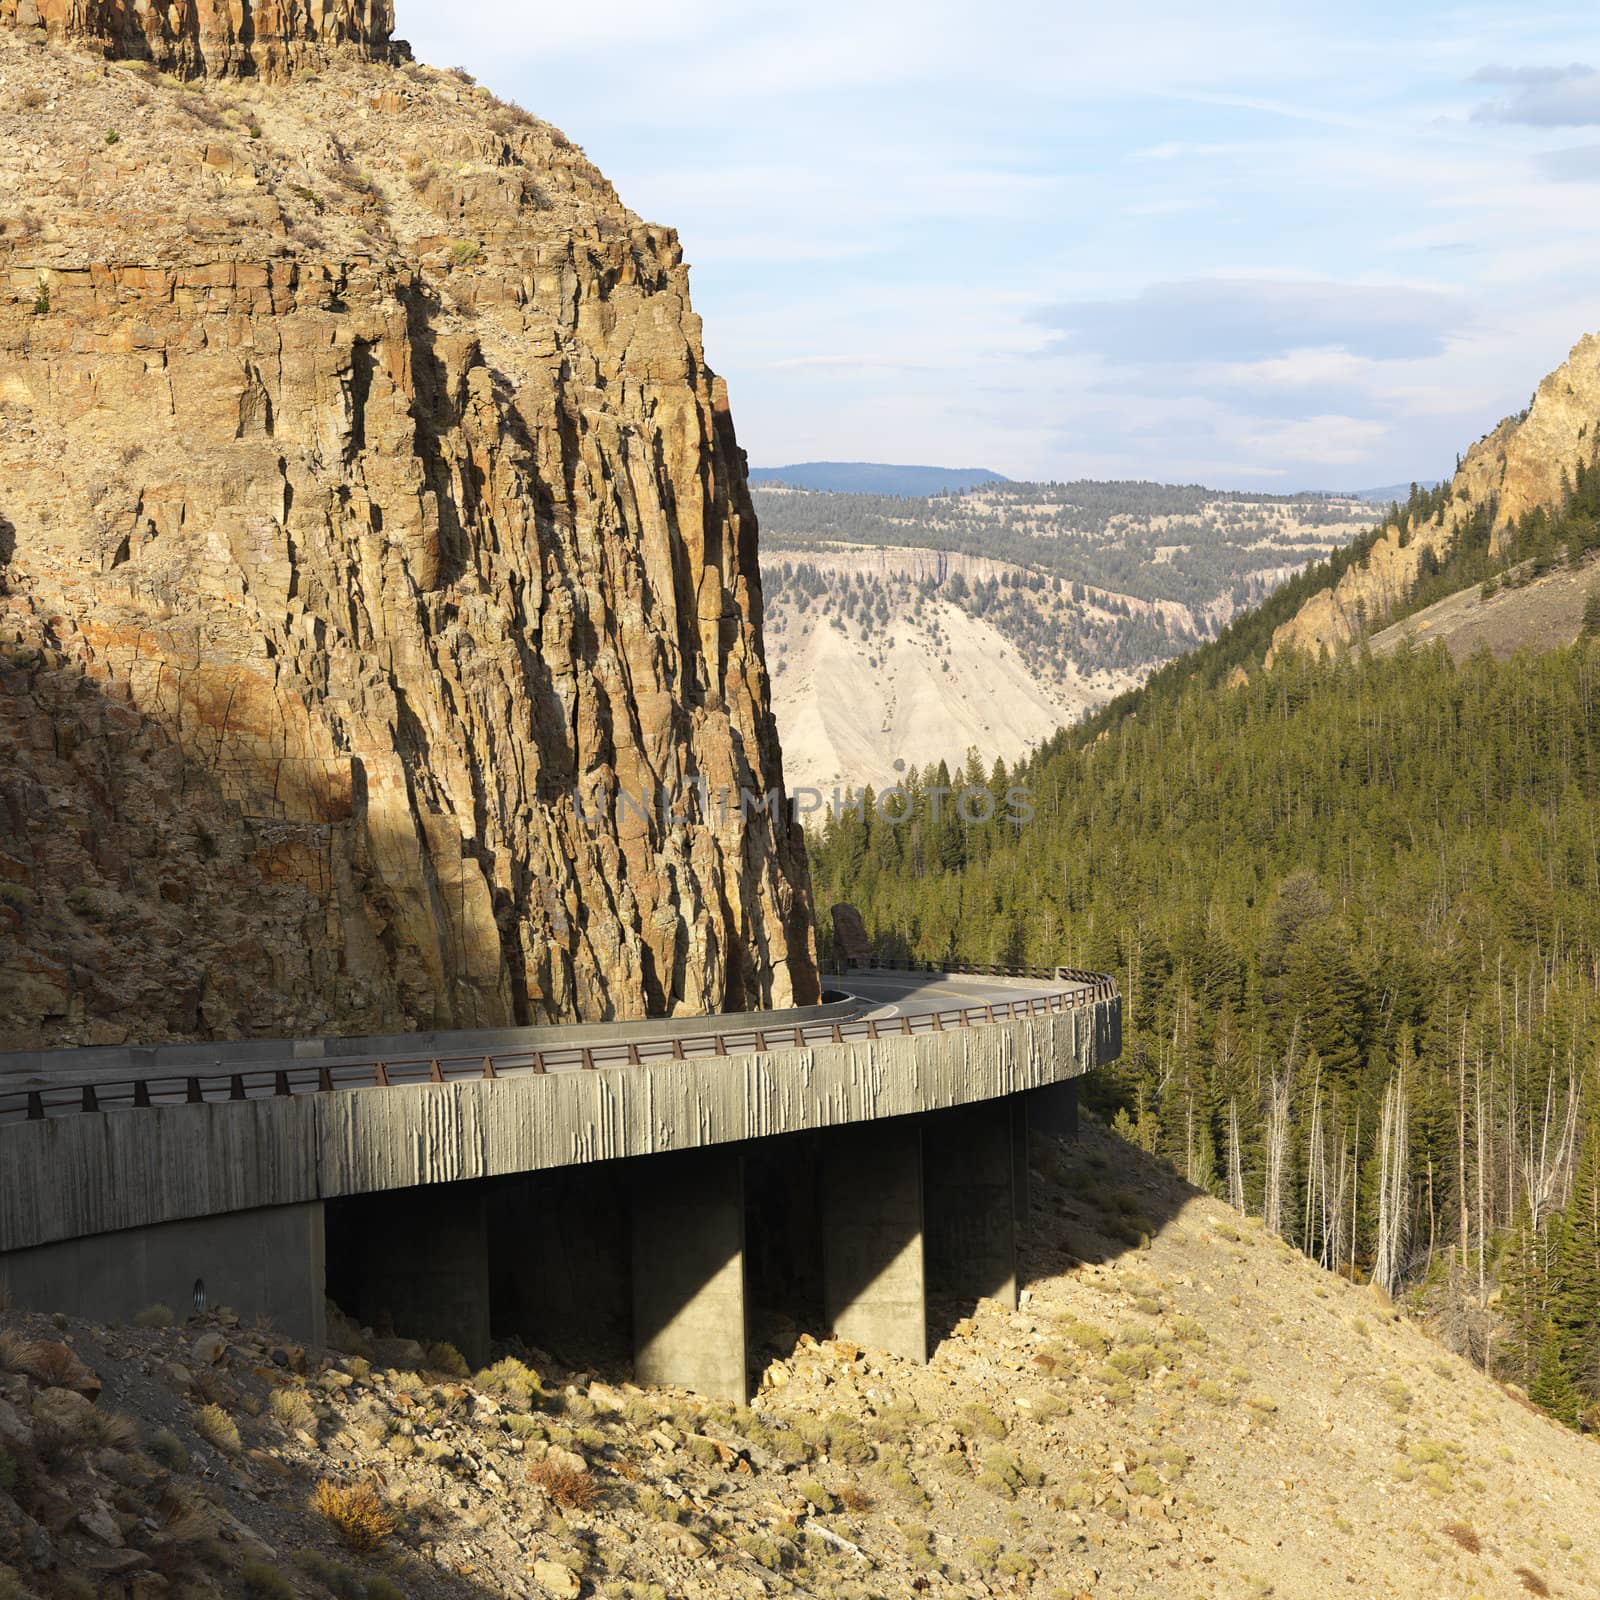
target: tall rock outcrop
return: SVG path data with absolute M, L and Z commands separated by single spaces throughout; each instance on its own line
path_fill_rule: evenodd
M 1335 585 L 1311 597 L 1298 613 L 1275 632 L 1271 653 L 1291 647 L 1314 654 L 1323 649 L 1338 650 L 1378 626 L 1407 598 L 1421 570 L 1426 551 L 1442 557 L 1461 527 L 1486 507 L 1492 511 L 1494 540 L 1499 541 L 1527 513 L 1539 507 L 1558 508 L 1578 465 L 1593 462 L 1600 439 L 1600 334 L 1581 338 L 1566 362 L 1542 381 L 1526 413 L 1506 420 L 1467 451 L 1452 482 L 1452 495 L 1441 520 L 1412 527 L 1404 543 L 1397 527 L 1388 526 L 1365 560 L 1348 569 Z
M 723 386 L 707 368 L 676 236 L 626 212 L 605 180 L 561 134 L 454 75 L 389 64 L 387 7 L 336 1 L 165 7 L 33 0 L 49 29 L 0 26 L 0 698 L 0 1046 L 632 1016 L 810 1002 L 818 988 L 803 838 L 784 810 L 759 803 L 783 781 L 763 653 L 756 528 Z M 28 0 L 0 0 L 0 18 L 25 23 Z M 198 74 L 185 81 L 152 68 L 150 55 Z M 261 64 L 272 38 L 296 44 Z
M 222 0 L 19 0 L 0 0 L 0 25 L 43 29 L 52 40 L 82 45 L 113 59 L 141 60 L 186 77 L 261 76 L 279 79 L 290 71 L 325 64 L 331 53 L 380 61 L 409 55 L 404 46 L 391 42 L 394 23 L 392 0 Z

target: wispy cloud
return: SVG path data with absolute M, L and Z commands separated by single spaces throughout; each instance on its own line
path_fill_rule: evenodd
M 1467 316 L 1458 300 L 1435 290 L 1399 285 L 1371 285 L 1265 277 L 1192 279 L 1151 284 L 1132 299 L 1067 302 L 1041 308 L 1035 315 L 1044 325 L 1063 336 L 1063 348 L 1122 364 L 1181 363 L 1227 360 L 1251 363 L 1304 350 L 1338 350 L 1380 361 L 1439 354 L 1448 335 L 1462 328 Z
M 1508 87 L 1513 91 L 1506 98 L 1480 105 L 1473 114 L 1477 121 L 1520 124 L 1543 129 L 1600 125 L 1600 70 L 1579 63 L 1563 67 L 1485 67 L 1474 75 L 1473 82 Z
M 1537 155 L 1537 164 L 1544 174 L 1557 182 L 1600 182 L 1600 143 L 1584 146 L 1547 151 Z

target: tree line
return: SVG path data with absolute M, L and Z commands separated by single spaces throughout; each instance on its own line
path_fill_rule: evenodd
M 1057 738 L 1014 771 L 958 762 L 911 776 L 911 822 L 889 828 L 869 806 L 830 817 L 813 845 L 817 903 L 855 902 L 882 952 L 1006 962 L 1063 962 L 1117 973 L 1124 998 L 1124 1054 L 1089 1090 L 1127 1136 L 1170 1159 L 1189 1180 L 1254 1213 L 1330 1269 L 1419 1296 L 1447 1340 L 1575 1424 L 1600 1425 L 1600 647 L 1591 638 L 1546 654 L 1454 664 L 1444 648 L 1314 661 L 1295 655 L 1238 683 L 1229 656 L 1262 629 L 1246 627 L 1158 675 L 1153 687 Z M 933 810 L 932 793 L 954 769 L 1001 794 L 1019 782 L 1033 793 L 1033 820 L 965 825 Z

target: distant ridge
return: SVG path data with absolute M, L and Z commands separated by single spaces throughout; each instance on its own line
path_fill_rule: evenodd
M 808 462 L 775 467 L 750 468 L 749 481 L 754 484 L 782 483 L 792 487 L 816 491 L 879 494 L 921 498 L 948 490 L 969 489 L 987 483 L 1011 481 L 1000 474 L 984 469 L 853 462 Z
M 1351 491 L 1355 498 L 1365 501 L 1385 505 L 1392 503 L 1404 504 L 1408 500 L 1413 484 L 1405 483 Z M 1427 490 L 1436 488 L 1440 480 L 1417 480 L 1417 486 Z

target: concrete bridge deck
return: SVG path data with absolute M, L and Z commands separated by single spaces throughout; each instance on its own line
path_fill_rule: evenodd
M 18 1303 L 109 1319 L 159 1301 L 182 1310 L 195 1292 L 320 1340 L 327 1292 L 361 1319 L 452 1342 L 477 1361 L 495 1337 L 568 1335 L 601 1305 L 630 1348 L 639 1375 L 742 1396 L 750 1295 L 805 1302 L 819 1326 L 913 1356 L 925 1349 L 925 1290 L 930 1274 L 972 1294 L 1015 1294 L 1013 1223 L 1026 1180 L 1027 1119 L 1069 1120 L 1078 1077 L 1120 1051 L 1120 1002 L 1110 981 L 1058 969 L 1039 974 L 852 972 L 853 995 L 808 1018 L 720 1018 L 572 1032 L 542 1042 L 430 1039 L 443 1054 L 378 1060 L 286 1042 L 275 1059 L 157 1061 L 157 1077 L 121 1077 L 132 1061 L 32 1060 L 0 1090 L 0 1269 Z

